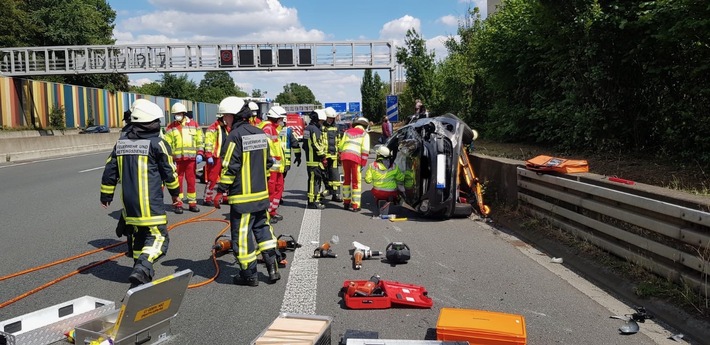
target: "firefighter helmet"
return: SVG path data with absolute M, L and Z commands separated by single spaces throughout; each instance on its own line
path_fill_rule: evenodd
M 279 106 L 273 106 L 271 108 L 267 114 L 267 117 L 275 119 L 284 118 L 286 117 L 286 111 L 283 107 Z
M 337 112 L 332 107 L 328 107 L 324 109 L 324 110 L 326 114 L 327 118 L 336 118 L 337 116 Z
M 131 123 L 149 123 L 154 121 L 160 119 L 164 118 L 164 114 L 162 109 L 156 104 L 146 99 L 138 99 L 131 105 Z
M 218 110 L 218 114 L 237 114 L 243 109 L 245 105 L 245 101 L 239 98 L 234 96 L 230 96 L 223 99 L 219 104 Z
M 383 145 L 380 146 L 379 145 L 376 151 L 377 156 L 383 157 L 385 158 L 389 157 L 391 153 L 388 147 Z
M 171 110 L 171 114 L 182 113 L 187 113 L 187 110 L 184 104 L 180 103 L 176 103 L 172 105 Z
M 368 127 L 369 125 L 369 121 L 367 118 L 363 117 L 359 117 L 353 121 L 353 126 L 355 126 L 360 125 L 364 127 Z
M 317 109 L 313 111 L 317 114 L 317 119 L 325 121 L 327 117 L 325 110 L 321 109 Z

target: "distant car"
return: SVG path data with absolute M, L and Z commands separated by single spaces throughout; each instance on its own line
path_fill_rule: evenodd
M 110 129 L 106 126 L 100 125 L 98 126 L 91 126 L 83 129 L 78 133 L 83 134 L 104 133 L 110 133 Z
M 392 137 L 384 144 L 390 149 L 395 163 L 405 175 L 404 185 L 403 200 L 420 214 L 436 218 L 467 217 L 473 212 L 472 204 L 461 202 L 458 186 L 458 171 L 459 157 L 462 153 L 462 147 L 467 147 L 475 138 L 474 132 L 468 125 L 451 113 L 433 118 L 422 118 L 395 131 Z

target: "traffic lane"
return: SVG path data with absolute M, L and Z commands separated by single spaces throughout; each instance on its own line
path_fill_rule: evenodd
M 283 300 L 285 284 L 288 278 L 289 268 L 282 269 L 282 280 L 273 285 L 267 284 L 263 264 L 259 265 L 261 284 L 257 288 L 234 286 L 231 278 L 237 271 L 234 256 L 230 254 L 218 258 L 220 274 L 216 281 L 201 287 L 188 290 L 178 317 L 173 320 L 173 329 L 176 334 L 169 342 L 177 344 L 204 344 L 206 334 L 223 334 L 227 329 L 237 343 L 245 343 L 257 336 L 279 313 Z M 226 224 L 212 220 L 227 219 L 230 207 L 226 205 L 221 209 L 207 215 L 213 207 L 201 206 L 201 213 L 186 212 L 180 216 L 168 211 L 169 225 L 195 217 L 204 216 L 207 220 L 193 222 L 179 226 L 170 232 L 170 247 L 166 256 L 155 264 L 156 277 L 163 277 L 176 271 L 189 268 L 195 272 L 190 284 L 196 284 L 212 277 L 215 271 L 210 256 L 210 250 L 214 239 Z M 106 263 L 51 286 L 0 310 L 0 320 L 4 320 L 87 295 L 118 302 L 129 288 L 126 278 L 131 271 L 133 260 L 122 255 L 118 260 Z M 53 245 L 33 251 L 21 250 L 23 242 L 16 242 L 11 247 L 16 250 L 10 255 L 20 263 L 25 256 L 34 256 L 41 264 L 83 252 L 88 249 L 124 240 L 115 238 L 113 230 L 116 221 L 107 214 L 118 211 L 118 207 L 115 203 L 107 211 L 93 205 L 95 211 L 86 211 L 84 215 L 91 218 L 94 212 L 110 227 L 109 232 L 93 232 L 80 241 L 73 237 L 76 242 L 72 248 L 61 248 Z M 75 261 L 0 282 L 0 303 L 72 271 L 126 250 L 126 246 L 122 245 L 104 253 L 96 254 Z M 287 179 L 286 202 L 279 210 L 286 218 L 274 226 L 274 233 L 291 232 L 297 239 L 305 203 L 305 168 L 299 168 L 290 173 Z M 97 196 L 97 191 L 92 189 L 77 197 Z M 4 265 L 3 269 L 13 273 L 20 269 L 11 265 Z M 52 180 L 57 184 L 67 184 L 63 178 Z M 198 183 L 198 195 L 203 192 L 204 185 Z M 34 234 L 38 229 L 22 229 Z M 92 181 L 92 185 L 98 186 L 98 181 Z M 22 267 L 31 267 L 23 262 Z M 84 240 L 92 244 L 87 247 Z
M 514 243 L 502 239 L 497 232 L 486 224 L 468 219 L 455 219 L 440 221 L 421 219 L 412 211 L 394 208 L 389 212 L 410 218 L 404 222 L 392 222 L 371 218 L 372 203 L 369 193 L 364 193 L 363 212 L 354 213 L 331 207 L 322 212 L 321 242 L 337 234 L 341 240 L 336 250 L 338 259 L 319 259 L 318 296 L 318 314 L 334 316 L 332 334 L 339 335 L 350 329 L 378 331 L 381 338 L 396 339 L 424 339 L 433 335 L 441 308 L 448 307 L 486 310 L 525 315 L 529 343 L 646 344 L 654 342 L 644 334 L 625 337 L 618 335 L 619 320 L 610 319 L 610 312 L 559 277 L 521 253 Z M 338 293 L 345 280 L 366 280 L 378 273 L 383 279 L 424 286 L 434 301 L 433 309 L 394 308 L 383 310 L 350 310 L 345 308 Z M 381 251 L 390 241 L 403 241 L 412 249 L 412 258 L 407 264 L 393 266 L 378 260 L 364 261 L 362 270 L 353 270 L 348 250 L 353 247 L 351 241 L 357 241 Z

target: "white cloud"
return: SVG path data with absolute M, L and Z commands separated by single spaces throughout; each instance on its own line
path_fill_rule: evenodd
M 435 52 L 435 56 L 436 60 L 442 60 L 448 55 L 448 51 L 445 46 L 445 42 L 449 39 L 449 36 L 440 35 L 433 38 L 426 40 L 426 44 L 427 50 Z
M 445 25 L 450 26 L 457 26 L 459 22 L 459 19 L 456 17 L 452 15 L 447 15 L 437 19 L 437 22 L 439 22 Z
M 476 7 L 480 8 L 481 18 L 485 19 L 487 16 L 488 9 L 487 11 L 488 1 L 486 0 L 460 0 L 457 2 L 462 3 L 466 3 L 471 5 L 471 8 Z
M 403 41 L 407 31 L 410 29 L 414 29 L 421 34 L 421 21 L 417 18 L 407 15 L 402 17 L 391 21 L 384 24 L 382 29 L 380 31 L 380 38 L 386 40 L 393 40 L 396 46 L 402 46 L 404 41 Z
M 129 85 L 134 86 L 142 86 L 149 83 L 155 81 L 149 78 L 141 78 L 139 79 L 133 80 L 129 80 Z
M 232 73 L 233 78 L 242 89 L 248 92 L 255 88 L 268 92 L 266 97 L 275 97 L 283 91 L 283 86 L 294 82 L 308 87 L 314 94 L 317 100 L 323 103 L 328 102 L 355 102 L 360 101 L 360 96 L 359 89 L 362 75 L 362 71 L 275 71 L 271 72 L 236 72 Z M 384 77 L 381 72 L 379 76 Z

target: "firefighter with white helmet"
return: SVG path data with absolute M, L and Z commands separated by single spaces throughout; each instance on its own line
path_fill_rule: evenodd
M 179 214 L 183 212 L 183 206 L 182 202 L 183 196 L 183 180 L 186 182 L 187 198 L 190 212 L 199 212 L 197 205 L 196 182 L 196 166 L 203 161 L 203 132 L 199 125 L 188 116 L 188 112 L 185 106 L 181 103 L 175 103 L 171 108 L 171 113 L 174 117 L 174 121 L 166 127 L 165 139 L 171 146 L 173 153 L 173 157 L 177 165 L 178 177 L 180 184 L 180 194 L 181 202 L 175 206 L 174 211 Z
M 160 137 L 161 121 L 164 117 L 162 109 L 156 104 L 145 99 L 138 99 L 132 104 L 130 112 L 130 122 L 125 129 L 125 135 L 118 140 L 106 163 L 101 182 L 101 191 L 100 200 L 102 207 L 106 208 L 111 204 L 118 183 L 121 182 L 120 191 L 124 208 L 121 216 L 125 225 L 122 233 L 129 236 L 130 251 L 134 259 L 133 272 L 128 276 L 132 287 L 152 281 L 154 274 L 153 263 L 167 252 L 169 241 L 167 229 L 167 218 L 163 201 L 163 184 L 171 195 L 174 203 L 179 201 L 179 185 L 170 147 L 166 141 Z
M 361 167 L 364 167 L 367 163 L 370 147 L 370 142 L 369 133 L 365 130 L 369 125 L 368 119 L 364 117 L 359 117 L 353 121 L 353 127 L 345 131 L 339 147 L 341 160 L 343 165 L 344 179 L 342 190 L 343 194 L 344 209 L 356 212 L 360 211 L 361 195 Z
M 263 131 L 249 123 L 252 111 L 244 101 L 237 97 L 227 97 L 220 102 L 218 110 L 230 131 L 225 143 L 222 158 L 223 166 L 214 201 L 215 207 L 219 209 L 223 191 L 228 193 L 227 201 L 230 206 L 230 216 L 232 247 L 240 267 L 240 273 L 232 278 L 236 285 L 258 286 L 259 282 L 257 274 L 257 253 L 261 252 L 265 260 L 269 281 L 273 283 L 280 279 L 276 251 L 277 241 L 270 226 L 268 213 L 269 199 L 267 180 L 272 161 L 269 151 L 269 140 Z
M 304 132 L 304 143 L 303 147 L 306 153 L 306 162 L 308 177 L 308 189 L 307 193 L 308 201 L 308 208 L 317 209 L 324 209 L 325 207 L 321 202 L 321 185 L 325 179 L 325 171 L 327 144 L 322 131 L 322 123 L 326 120 L 327 116 L 323 109 L 316 109 L 310 113 L 310 121 Z
M 251 115 L 249 119 L 250 124 L 254 126 L 261 127 L 259 126 L 262 121 L 260 117 L 258 104 L 252 101 L 248 101 L 247 105 L 251 111 Z
M 325 185 L 326 189 L 322 195 L 325 196 L 332 195 L 332 201 L 341 202 L 344 200 L 340 197 L 341 191 L 340 173 L 338 159 L 339 152 L 338 149 L 338 145 L 342 137 L 343 133 L 338 127 L 336 123 L 337 113 L 331 106 L 324 109 L 326 116 L 326 120 L 323 124 L 323 129 L 324 135 L 327 145 L 326 154 L 325 177 Z
M 270 204 L 268 210 L 270 217 L 270 221 L 272 224 L 284 219 L 283 216 L 276 212 L 280 204 L 284 189 L 284 179 L 285 163 L 283 147 L 279 137 L 279 127 L 283 125 L 284 120 L 286 116 L 286 110 L 280 106 L 272 106 L 267 115 L 267 120 L 260 123 L 257 127 L 261 128 L 269 139 L 269 150 L 273 163 L 270 169 L 269 174 L 268 187 Z
M 404 175 L 397 165 L 392 163 L 391 156 L 391 152 L 387 146 L 382 145 L 376 148 L 376 158 L 374 162 L 368 165 L 364 179 L 366 183 L 372 184 L 371 192 L 375 200 L 376 209 L 375 214 L 381 209 L 381 204 L 397 201 L 399 197 L 399 188 L 404 182 Z

